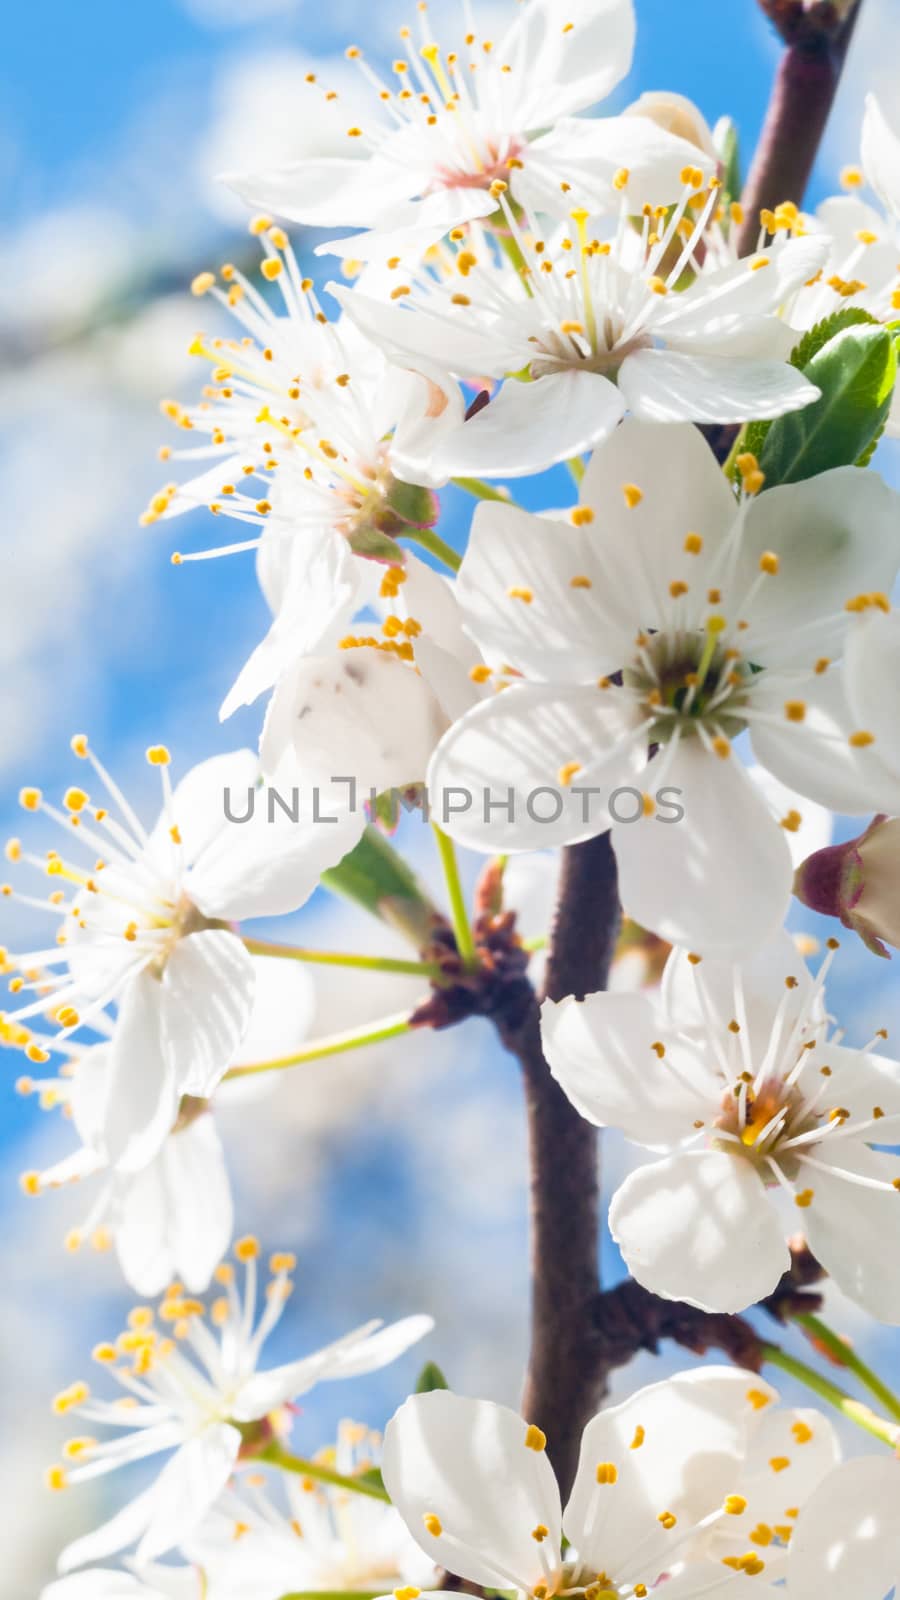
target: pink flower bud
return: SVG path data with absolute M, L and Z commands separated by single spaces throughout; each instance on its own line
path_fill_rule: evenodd
M 819 913 L 839 918 L 843 925 L 855 931 L 873 953 L 889 958 L 888 944 L 900 949 L 900 819 L 878 815 L 857 839 L 816 851 L 797 869 L 794 882 L 794 893 L 801 902 Z

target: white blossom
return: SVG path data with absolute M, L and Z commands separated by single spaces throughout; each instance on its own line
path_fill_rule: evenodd
M 484 850 L 528 849 L 577 841 L 613 826 L 624 907 L 635 920 L 671 941 L 730 954 L 774 934 L 788 906 L 792 874 L 785 834 L 803 821 L 795 809 L 775 819 L 732 746 L 746 728 L 758 762 L 790 789 L 832 809 L 854 813 L 898 808 L 900 762 L 888 721 L 892 679 L 868 674 L 869 696 L 885 696 L 883 724 L 856 721 L 861 708 L 836 665 L 855 622 L 884 606 L 900 560 L 897 496 L 873 473 L 845 467 L 738 502 L 697 430 L 627 421 L 593 456 L 568 526 L 495 503 L 479 506 L 456 588 L 466 622 L 504 691 L 469 710 L 441 740 L 428 772 L 431 800 L 440 821 L 459 842 Z M 669 823 L 677 803 L 685 816 Z
M 99 1529 L 68 1546 L 59 1560 L 62 1574 L 137 1544 L 137 1561 L 149 1561 L 182 1543 L 194 1532 L 231 1477 L 246 1441 L 251 1452 L 276 1436 L 272 1415 L 319 1382 L 366 1373 L 387 1365 L 432 1328 L 429 1317 L 410 1317 L 384 1327 L 375 1320 L 314 1353 L 276 1368 L 258 1370 L 263 1345 L 279 1321 L 292 1288 L 293 1255 L 273 1255 L 262 1314 L 257 1321 L 258 1241 L 247 1238 L 238 1241 L 234 1251 L 245 1278 L 241 1289 L 235 1267 L 226 1261 L 216 1274 L 223 1293 L 209 1306 L 186 1294 L 180 1282 L 169 1287 L 156 1316 L 149 1306 L 136 1307 L 119 1338 L 96 1346 L 93 1356 L 125 1392 L 118 1401 L 94 1399 L 86 1382 L 76 1382 L 56 1396 L 54 1410 L 116 1431 L 115 1437 L 101 1442 L 90 1436 L 77 1437 L 64 1447 L 65 1464 L 48 1469 L 49 1486 L 61 1490 L 163 1452 L 175 1451 L 153 1482 Z
M 874 1054 L 879 1036 L 863 1049 L 851 1049 L 831 1030 L 823 993 L 830 953 L 814 980 L 787 935 L 783 935 L 739 967 L 676 949 L 666 965 L 661 996 L 600 994 L 543 1005 L 542 1036 L 552 1072 L 580 1113 L 598 1125 L 614 1127 L 658 1157 L 630 1173 L 611 1202 L 608 1223 L 633 1276 L 656 1294 L 716 1311 L 737 1312 L 772 1293 L 791 1260 L 786 1237 L 801 1220 L 812 1250 L 839 1288 L 882 1322 L 900 1325 L 900 1283 L 885 1266 L 900 1246 L 900 1162 L 880 1149 L 900 1137 L 900 1064 Z M 791 1214 L 784 1223 L 780 1201 L 787 1198 Z

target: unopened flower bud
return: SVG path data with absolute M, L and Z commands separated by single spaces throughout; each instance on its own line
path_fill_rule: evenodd
M 653 121 L 662 129 L 692 144 L 714 160 L 719 160 L 711 129 L 699 109 L 689 98 L 673 92 L 650 91 L 642 94 L 637 100 L 627 107 L 624 114 L 641 116 Z
M 859 935 L 873 953 L 889 958 L 887 944 L 900 949 L 900 819 L 878 815 L 862 834 L 853 840 L 816 851 L 802 863 L 795 874 L 794 893 L 805 905 L 822 914 L 834 916 Z

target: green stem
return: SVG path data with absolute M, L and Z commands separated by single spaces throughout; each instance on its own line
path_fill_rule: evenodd
M 761 1351 L 763 1360 L 787 1373 L 810 1389 L 848 1419 L 868 1433 L 894 1449 L 900 1437 L 900 1429 L 875 1413 L 865 1404 L 854 1399 L 845 1391 L 812 1368 L 793 1357 L 776 1345 L 763 1344 Z
M 735 469 L 737 457 L 742 451 L 746 436 L 747 429 L 746 424 L 739 429 L 727 458 L 721 467 L 726 478 L 732 479 Z
M 404 959 L 335 952 L 328 952 L 288 946 L 245 937 L 242 941 L 246 949 L 253 955 L 294 960 L 312 964 L 344 967 L 377 972 L 418 976 L 436 981 L 442 978 L 442 970 L 439 964 Z
M 461 556 L 432 529 L 421 528 L 414 531 L 408 530 L 402 536 L 419 545 L 433 555 L 455 573 L 459 571 L 462 561 Z
M 292 1055 L 263 1062 L 232 1067 L 225 1075 L 226 1080 L 230 1081 L 267 1072 L 283 1070 L 348 1052 L 361 1047 L 400 1036 L 411 1031 L 411 1024 L 407 1012 L 372 1026 L 326 1037 L 312 1043 L 304 1049 Z
M 453 842 L 434 822 L 433 827 L 446 883 L 454 932 L 458 951 L 466 967 L 471 969 L 477 964 L 475 946 L 459 874 L 455 848 Z
M 565 463 L 576 485 L 580 487 L 585 475 L 586 469 L 584 461 L 579 457 L 573 457 Z
M 803 1313 L 792 1318 L 801 1327 L 816 1341 L 823 1346 L 839 1365 L 852 1372 L 870 1391 L 894 1419 L 900 1422 L 900 1399 L 844 1340 L 815 1315 Z
M 497 501 L 509 505 L 514 504 L 509 492 L 504 486 L 496 487 L 477 478 L 469 477 L 457 477 L 452 480 L 454 485 L 479 499 L 491 501 Z
M 390 1497 L 385 1489 L 363 1478 L 343 1475 L 319 1463 L 295 1456 L 276 1443 L 272 1443 L 256 1458 L 284 1471 L 292 1473 L 389 1503 Z

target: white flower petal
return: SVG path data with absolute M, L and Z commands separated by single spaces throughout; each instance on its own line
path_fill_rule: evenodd
M 629 70 L 634 49 L 635 19 L 632 0 L 570 0 L 562 20 L 557 0 L 537 0 L 522 9 L 501 41 L 495 47 L 498 59 L 510 65 L 509 91 L 517 112 L 517 125 L 526 129 L 545 128 L 558 117 L 582 110 L 605 98 Z
M 741 1028 L 747 1030 L 749 1055 L 762 1062 L 778 1017 L 785 1029 L 791 1029 L 804 1013 L 824 1018 L 824 1006 L 811 1009 L 812 977 L 790 934 L 781 929 L 742 961 L 738 972 L 729 959 L 706 958 L 698 964 L 684 948 L 672 950 L 662 976 L 662 1001 L 675 1027 L 721 1038 L 738 1010 L 742 1010 Z
M 753 1414 L 747 1391 L 756 1387 L 756 1375 L 737 1369 L 713 1368 L 682 1373 L 636 1392 L 621 1405 L 602 1410 L 585 1428 L 574 1487 L 564 1515 L 564 1531 L 587 1568 L 613 1573 L 619 1583 L 643 1581 L 650 1586 L 672 1567 L 675 1558 L 669 1554 L 674 1540 L 691 1525 L 721 1507 L 725 1497 L 735 1489 L 742 1466 Z M 598 1484 L 596 1464 L 608 1462 L 616 1468 L 616 1482 Z M 670 1511 L 677 1521 L 677 1532 L 663 1527 L 657 1518 Z
M 120 1511 L 100 1527 L 72 1542 L 64 1548 L 58 1560 L 57 1569 L 63 1576 L 80 1567 L 116 1554 L 134 1543 L 145 1530 L 153 1511 L 156 1482 L 146 1490 L 132 1498 Z
M 866 744 L 850 744 L 852 734 L 875 732 L 859 724 L 848 701 L 839 669 L 831 668 L 823 673 L 785 680 L 776 673 L 762 677 L 752 686 L 751 707 L 769 718 L 765 723 L 751 721 L 751 736 L 755 757 L 784 783 L 833 810 L 853 815 L 882 810 L 890 814 L 900 811 L 900 774 L 897 770 L 895 737 Z M 784 711 L 788 702 L 800 702 L 805 710 L 801 721 L 789 719 Z
M 143 972 L 132 981 L 121 1004 L 109 1053 L 108 1085 L 103 1117 L 102 1144 L 109 1163 L 125 1171 L 137 1170 L 149 1161 L 165 1140 L 176 1115 L 179 1092 L 163 1036 L 163 990 L 157 979 Z
M 776 1211 L 766 1194 L 761 1177 L 745 1158 L 716 1151 L 677 1154 L 633 1171 L 616 1193 L 609 1210 L 609 1227 L 633 1276 L 649 1290 L 668 1299 L 682 1299 L 703 1309 L 738 1313 L 772 1292 L 791 1261 Z
M 192 1294 L 204 1292 L 229 1245 L 233 1226 L 233 1205 L 223 1150 L 211 1115 L 202 1115 L 185 1129 L 169 1137 L 155 1161 L 132 1179 L 122 1196 L 115 1231 L 115 1246 L 124 1277 L 140 1296 L 159 1295 L 172 1279 L 181 1279 Z
M 257 1372 L 242 1385 L 232 1413 L 237 1421 L 255 1420 L 266 1415 L 278 1406 L 307 1392 L 318 1382 L 353 1376 L 377 1370 L 396 1359 L 433 1328 L 433 1319 L 423 1316 L 411 1316 L 383 1327 L 377 1320 L 366 1324 L 308 1356 L 265 1372 Z
M 269 208 L 283 218 L 313 226 L 370 226 L 386 207 L 407 197 L 413 180 L 408 172 L 390 170 L 385 162 L 328 156 L 312 156 L 264 173 L 225 173 L 221 179 L 252 207 Z
M 749 777 L 762 795 L 772 814 L 784 829 L 793 865 L 795 869 L 812 853 L 831 844 L 834 830 L 834 817 L 829 809 L 801 795 L 781 782 L 765 768 L 758 764 L 747 769 Z
M 456 594 L 468 629 L 487 659 L 497 666 L 511 666 L 532 680 L 573 684 L 593 682 L 601 675 L 618 670 L 631 639 L 612 607 L 604 603 L 608 578 L 592 530 L 535 516 L 517 507 L 482 501 L 474 513 L 467 550 L 457 579 Z
M 900 138 L 888 122 L 876 96 L 871 93 L 867 95 L 861 138 L 861 161 L 867 180 L 888 211 L 895 219 L 900 220 Z
M 862 472 L 853 466 L 836 468 L 799 483 L 773 487 L 747 504 L 740 545 L 725 596 L 726 609 L 749 622 L 739 642 L 745 658 L 769 666 L 814 668 L 819 658 L 839 655 L 850 616 L 845 610 L 846 601 L 862 592 L 891 591 L 900 561 L 900 496 L 874 472 Z M 778 571 L 758 586 L 761 557 L 771 552 L 778 556 Z M 752 603 L 744 612 L 741 598 L 753 585 L 757 587 Z
M 632 706 L 618 703 L 615 692 L 585 687 L 565 690 L 543 685 L 511 687 L 476 706 L 449 729 L 438 745 L 428 771 L 428 786 L 433 818 L 459 843 L 475 849 L 500 852 L 550 847 L 590 837 L 609 826 L 609 797 L 623 785 L 632 785 L 644 766 L 644 751 L 633 735 Z M 561 782 L 560 773 L 575 762 L 579 765 L 569 785 Z
M 736 517 L 736 503 L 715 456 L 698 429 L 688 424 L 656 424 L 628 418 L 591 457 L 581 486 L 580 503 L 594 512 L 590 533 L 601 597 L 607 598 L 611 615 L 620 614 L 630 647 L 637 622 L 644 629 L 670 626 L 672 602 L 668 587 L 673 580 L 687 581 L 699 616 L 705 614 L 710 569 Z M 697 534 L 703 545 L 696 555 L 685 550 L 687 533 Z M 639 502 L 625 496 L 625 488 L 638 490 Z
M 603 118 L 560 118 L 552 128 L 525 147 L 521 155 L 522 169 L 511 173 L 512 195 L 537 211 L 557 215 L 560 209 L 560 183 L 568 183 L 579 204 L 597 214 L 617 208 L 621 195 L 612 181 L 623 167 L 629 172 L 628 193 L 636 198 L 636 211 L 642 205 L 668 205 L 679 198 L 683 186 L 680 174 L 686 165 L 701 167 L 707 176 L 714 172 L 715 163 L 695 145 L 664 130 L 647 118 L 626 116 Z
M 875 1319 L 893 1325 L 900 1325 L 900 1285 L 897 1273 L 888 1266 L 900 1257 L 900 1197 L 892 1187 L 882 1191 L 864 1188 L 838 1175 L 843 1171 L 892 1185 L 900 1172 L 897 1157 L 869 1149 L 860 1139 L 848 1138 L 819 1143 L 812 1152 L 817 1166 L 804 1166 L 802 1180 L 813 1192 L 813 1202 L 803 1211 L 804 1224 L 810 1246 L 837 1285 Z
M 820 391 L 788 363 L 685 354 L 672 350 L 646 349 L 625 357 L 617 380 L 627 406 L 637 416 L 650 421 L 740 422 L 749 419 L 773 418 L 808 405 L 819 397 Z
M 137 1560 L 146 1562 L 172 1549 L 194 1530 L 224 1487 L 236 1464 L 241 1443 L 240 1431 L 227 1423 L 212 1423 L 182 1445 L 160 1474 L 151 1490 L 151 1513 L 146 1531 L 137 1550 Z
M 881 1600 L 900 1580 L 900 1461 L 874 1455 L 846 1462 L 827 1478 L 801 1512 L 791 1543 L 787 1594 L 790 1600 L 866 1600 Z
M 290 563 L 285 575 L 278 613 L 268 632 L 246 662 L 220 709 L 220 720 L 225 720 L 242 705 L 250 705 L 259 695 L 273 686 L 282 672 L 300 657 L 335 648 L 348 626 L 358 599 L 360 584 L 359 562 L 352 554 L 347 540 L 330 527 L 303 535 L 294 535 L 290 542 Z
M 748 1501 L 746 1512 L 739 1516 L 729 1517 L 717 1532 L 734 1540 L 735 1548 L 748 1549 L 747 1540 L 752 1529 L 760 1524 L 771 1527 L 789 1525 L 793 1521 L 788 1512 L 804 1505 L 822 1481 L 841 1461 L 841 1449 L 835 1429 L 827 1415 L 812 1408 L 794 1409 L 766 1408 L 753 1432 L 740 1491 Z
M 316 889 L 322 872 L 337 863 L 357 843 L 366 822 L 361 804 L 355 812 L 348 809 L 346 788 L 341 797 L 343 805 L 332 806 L 324 801 L 316 814 L 308 790 L 299 793 L 295 807 L 291 783 L 280 784 L 277 773 L 271 786 L 266 785 L 250 799 L 249 786 L 231 792 L 230 809 L 235 821 L 226 820 L 185 884 L 189 897 L 207 916 L 238 921 L 253 917 L 282 915 L 299 909 Z M 272 789 L 281 797 L 282 805 L 273 799 Z
M 895 610 L 886 615 L 876 607 L 851 627 L 846 641 L 844 665 L 844 685 L 856 725 L 874 733 L 879 758 L 895 774 L 900 774 L 900 638 L 900 615 Z
M 121 1571 L 92 1569 L 75 1574 L 52 1583 L 41 1590 L 40 1600 L 160 1600 L 161 1592 L 147 1587 L 132 1574 Z
M 502 377 L 520 353 L 520 345 L 510 332 L 508 344 L 503 332 L 494 327 L 483 333 L 473 322 L 455 321 L 421 309 L 415 311 L 404 309 L 398 304 L 377 300 L 345 285 L 330 282 L 327 287 L 354 325 L 398 365 L 416 369 L 420 361 L 426 363 L 426 370 L 433 366 L 460 376 Z
M 180 836 L 183 861 L 189 868 L 200 861 L 205 850 L 216 838 L 226 821 L 225 798 L 227 790 L 239 798 L 256 781 L 259 771 L 258 757 L 247 748 L 211 758 L 194 766 L 175 787 L 171 809 L 162 813 L 151 835 L 150 848 L 155 860 L 168 866 L 172 859 L 173 848 L 170 830 L 174 823 Z
M 431 1558 L 469 1580 L 493 1588 L 521 1587 L 527 1594 L 553 1570 L 558 1569 L 561 1529 L 559 1490 L 546 1453 L 526 1445 L 527 1425 L 515 1412 L 492 1402 L 468 1399 L 445 1390 L 411 1397 L 400 1407 L 386 1428 L 383 1458 L 384 1484 L 417 1543 Z M 541 1524 L 549 1531 L 540 1546 L 531 1531 Z M 425 1518 L 437 1517 L 438 1535 L 429 1532 Z
M 254 962 L 237 936 L 225 930 L 203 930 L 180 940 L 166 966 L 161 987 L 163 1042 L 179 1094 L 208 1097 L 233 1060 L 249 1022 L 253 1002 Z
M 446 724 L 440 705 L 423 677 L 395 655 L 364 646 L 301 662 L 281 680 L 271 700 L 260 746 L 264 769 L 272 775 L 291 752 L 305 777 L 304 814 L 308 816 L 310 787 L 341 781 L 342 809 L 346 813 L 350 791 L 348 780 L 355 779 L 360 791 L 357 810 L 369 797 L 369 790 L 379 793 L 392 787 L 404 788 L 423 779 L 432 752 Z M 316 834 L 338 835 L 338 827 L 318 822 Z M 321 816 L 331 815 L 328 796 L 321 795 Z
M 706 1070 L 699 1052 L 679 1041 L 667 1019 L 647 995 L 630 993 L 597 993 L 580 1002 L 570 997 L 557 1004 L 546 1000 L 541 1009 L 541 1029 L 544 1051 L 554 1077 L 582 1116 L 600 1126 L 617 1127 L 638 1144 L 668 1148 L 693 1135 L 696 1119 L 714 1120 L 719 1110 L 721 1083 Z M 662 1058 L 656 1046 L 665 1048 Z
M 420 199 L 410 199 L 380 210 L 371 230 L 328 241 L 316 247 L 315 254 L 364 259 L 376 258 L 380 261 L 423 254 L 453 229 L 490 215 L 497 210 L 497 201 L 487 188 L 437 189 Z
M 609 436 L 624 413 L 625 405 L 617 387 L 601 374 L 568 370 L 524 382 L 508 379 L 491 401 L 459 428 L 447 434 L 435 445 L 436 468 L 445 476 L 513 477 L 531 475 L 587 451 Z
M 723 759 L 704 750 L 696 739 L 685 739 L 669 765 L 656 812 L 629 825 L 615 825 L 613 833 L 623 904 L 629 917 L 671 942 L 705 953 L 737 956 L 763 943 L 781 925 L 791 897 L 792 862 L 783 829 L 779 828 L 734 753 Z M 678 821 L 660 821 L 676 803 L 685 809 Z M 657 793 L 652 762 L 644 778 L 645 786 Z

